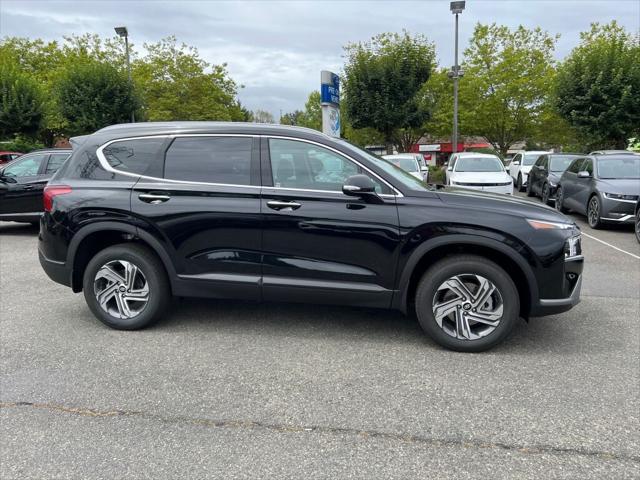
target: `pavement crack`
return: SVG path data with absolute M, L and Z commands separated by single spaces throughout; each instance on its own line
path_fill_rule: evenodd
M 420 444 L 436 447 L 455 447 L 481 449 L 495 449 L 535 455 L 540 454 L 571 455 L 612 460 L 630 461 L 640 463 L 640 456 L 575 447 L 562 447 L 541 444 L 533 445 L 522 445 L 499 442 L 454 438 L 439 438 L 412 434 L 388 432 L 347 427 L 340 427 L 309 425 L 296 425 L 260 422 L 251 420 L 232 420 L 212 419 L 183 416 L 167 416 L 139 411 L 131 411 L 115 409 L 103 410 L 46 403 L 26 402 L 0 402 L 0 409 L 21 408 L 29 408 L 93 418 L 126 417 L 133 417 L 173 424 L 191 425 L 209 428 L 244 429 L 257 429 L 282 433 L 317 433 L 333 435 L 351 435 L 363 438 L 379 439 Z

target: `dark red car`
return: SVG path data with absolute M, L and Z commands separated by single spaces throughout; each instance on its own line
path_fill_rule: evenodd
M 19 152 L 5 151 L 0 151 L 0 165 L 8 163 L 22 155 L 24 154 Z

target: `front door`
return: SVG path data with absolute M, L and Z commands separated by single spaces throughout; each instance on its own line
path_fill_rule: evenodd
M 399 240 L 398 214 L 393 190 L 381 180 L 355 162 L 336 151 L 312 142 L 279 138 L 263 138 L 261 151 L 262 181 L 261 211 L 264 219 L 263 244 L 263 295 L 265 300 L 315 302 L 319 303 L 352 304 L 385 307 L 389 306 L 392 298 Z M 381 196 L 381 203 L 368 203 L 359 198 L 347 196 L 342 193 L 342 186 L 346 178 L 359 173 L 368 174 L 374 181 Z
M 164 177 L 159 179 L 141 178 L 134 186 L 131 199 L 132 211 L 147 221 L 140 226 L 162 242 L 173 258 L 178 279 L 178 294 L 256 300 L 261 299 L 261 258 L 260 249 L 261 233 L 258 138 L 250 136 L 216 135 L 178 136 L 165 145 L 164 166 L 152 176 Z
M 2 173 L 4 178 L 0 179 L 6 186 L 4 195 L 0 199 L 0 216 L 12 214 L 38 214 L 43 211 L 42 198 L 42 192 L 49 177 L 42 172 L 43 165 L 49 157 L 49 153 L 34 153 L 22 157 L 5 167 Z

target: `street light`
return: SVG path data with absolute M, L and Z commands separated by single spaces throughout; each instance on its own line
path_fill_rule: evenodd
M 118 36 L 122 37 L 125 41 L 126 55 L 126 59 L 128 74 L 128 78 L 130 87 L 132 88 L 132 78 L 130 60 L 130 56 L 128 40 L 128 31 L 126 26 L 119 27 L 115 27 L 114 29 Z M 131 119 L 132 123 L 135 123 L 135 115 L 132 107 L 131 115 Z
M 452 153 L 456 153 L 458 145 L 458 82 L 464 73 L 458 64 L 458 15 L 462 13 L 465 7 L 465 1 L 452 1 L 450 4 L 450 10 L 455 16 L 455 59 L 453 69 L 448 73 L 448 77 L 453 79 L 454 95 L 453 125 L 452 146 Z

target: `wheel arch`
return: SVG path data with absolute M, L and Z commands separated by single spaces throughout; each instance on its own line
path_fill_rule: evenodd
M 145 246 L 160 259 L 166 271 L 173 290 L 173 283 L 175 276 L 175 268 L 169 256 L 160 243 L 147 232 L 141 231 L 134 226 L 124 223 L 107 221 L 92 224 L 82 228 L 75 234 L 69 246 L 66 263 L 71 267 L 71 287 L 74 292 L 82 292 L 82 279 L 86 267 L 92 257 L 98 252 L 112 245 L 123 243 L 132 242 Z
M 400 275 L 398 294 L 394 301 L 395 307 L 407 314 L 414 299 L 417 286 L 423 274 L 434 264 L 445 257 L 460 254 L 475 254 L 489 259 L 500 266 L 512 279 L 518 291 L 520 299 L 520 315 L 527 318 L 531 309 L 538 297 L 538 289 L 534 273 L 526 260 L 511 248 L 495 240 L 482 237 L 474 237 L 463 235 L 448 235 L 424 243 L 413 252 Z

